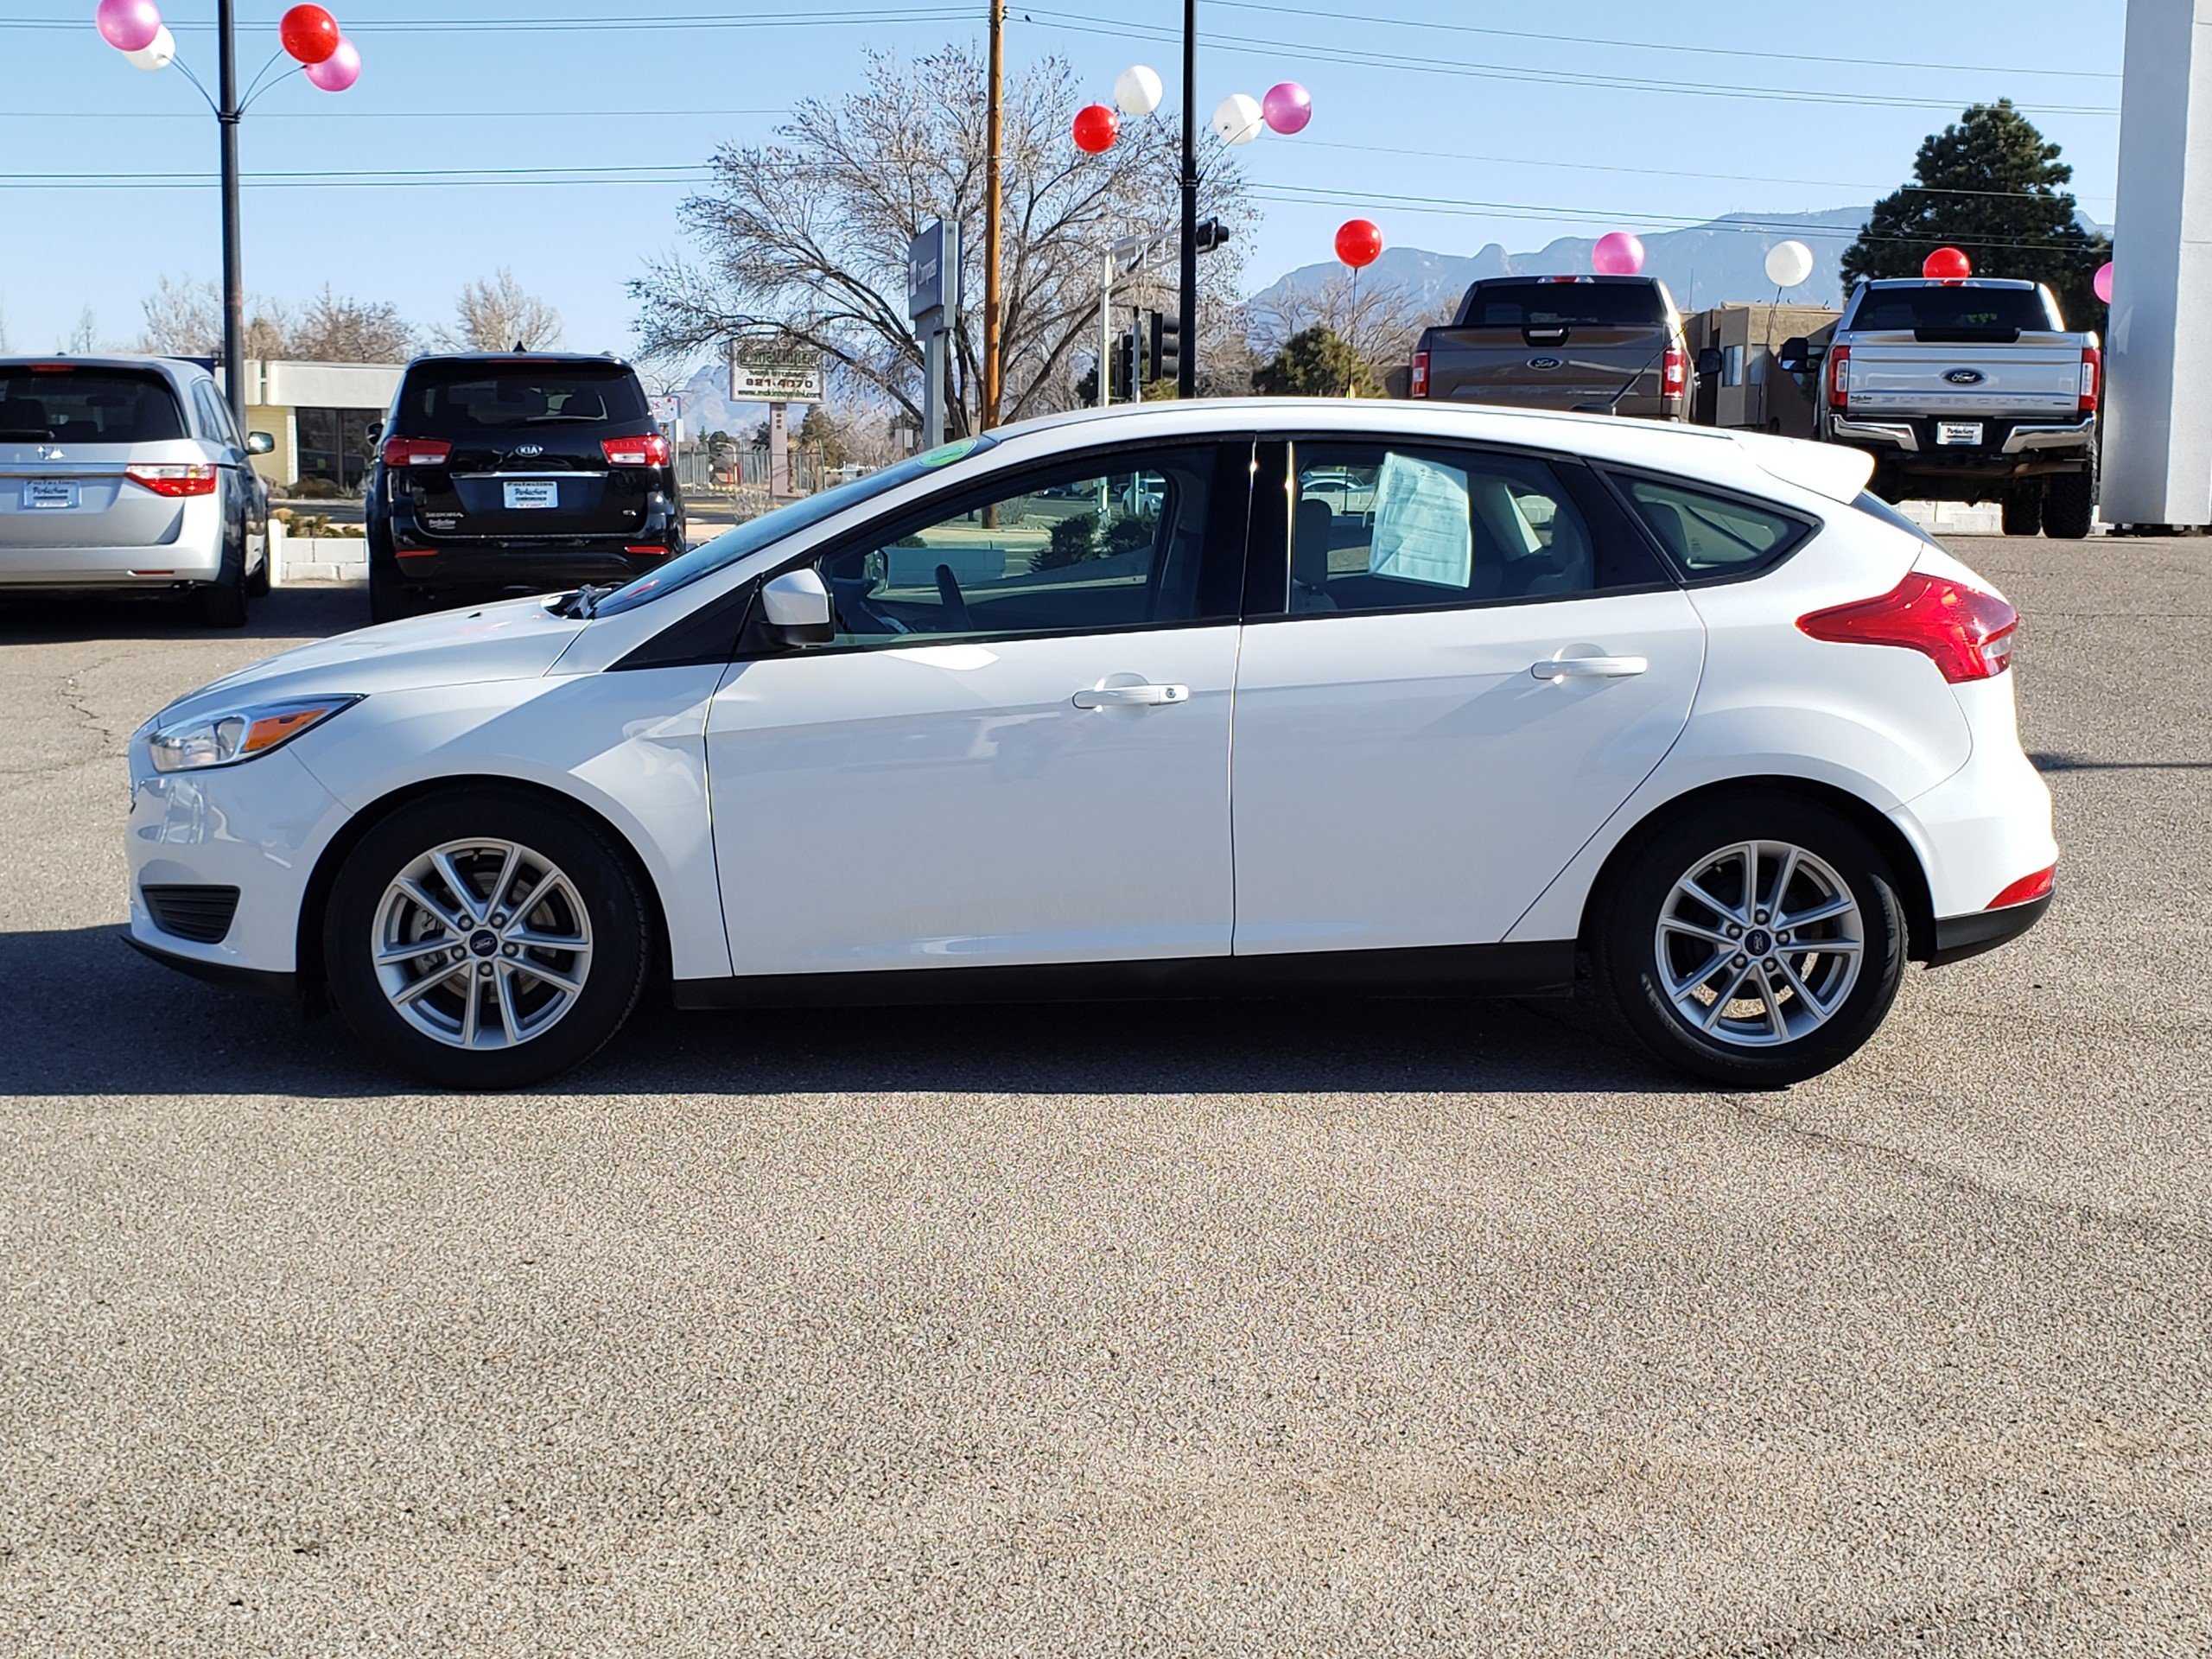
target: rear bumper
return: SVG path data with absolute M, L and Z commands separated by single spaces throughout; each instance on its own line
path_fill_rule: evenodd
M 1887 471 L 1920 477 L 1976 476 L 1994 480 L 2081 471 L 2094 463 L 2096 420 L 2047 421 L 1960 416 L 1958 419 L 1976 422 L 1983 427 L 1983 442 L 1977 445 L 1945 445 L 1936 442 L 1939 418 L 1853 411 L 1829 416 L 1826 433 L 1831 441 L 1866 450 Z
M 393 563 L 401 581 L 427 586 L 447 584 L 538 587 L 550 589 L 589 582 L 625 582 L 664 567 L 676 550 L 659 556 L 631 554 L 626 548 L 649 543 L 632 538 L 558 543 L 477 543 L 397 550 Z
M 1935 950 L 1925 958 L 1928 967 L 1942 966 L 1976 956 L 2011 942 L 2031 930 L 2046 913 L 2055 895 L 2048 893 L 2040 899 L 1999 910 L 1940 919 L 1936 924 Z

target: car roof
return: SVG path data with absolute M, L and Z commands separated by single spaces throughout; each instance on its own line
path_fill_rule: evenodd
M 1871 278 L 1859 284 L 1864 288 L 1890 289 L 1911 288 L 1957 287 L 2020 290 L 2034 290 L 2041 286 L 2038 283 L 2020 279 L 1969 277 L 1960 279 L 1943 279 L 1923 277 Z
M 505 352 L 426 353 L 410 360 L 406 367 L 410 371 L 422 366 L 447 364 L 484 365 L 579 365 L 632 368 L 627 361 L 612 354 L 556 352 Z
M 213 376 L 199 364 L 187 359 L 161 355 L 120 353 L 80 354 L 61 353 L 0 355 L 0 370 L 41 367 L 155 370 L 178 382 L 188 382 L 195 378 L 213 379 Z

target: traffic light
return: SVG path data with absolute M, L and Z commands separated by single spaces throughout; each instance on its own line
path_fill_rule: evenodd
M 1230 239 L 1230 231 L 1217 218 L 1211 218 L 1195 226 L 1194 238 L 1196 250 L 1200 253 L 1211 251 L 1226 244 Z
M 1142 365 L 1140 356 L 1141 337 L 1138 330 L 1134 325 L 1129 331 L 1116 337 L 1112 358 L 1109 403 L 1129 401 L 1135 397 L 1141 383 Z
M 1150 378 L 1165 380 L 1176 378 L 1179 370 L 1181 349 L 1181 328 L 1179 320 L 1155 311 L 1148 314 L 1149 343 L 1147 372 Z

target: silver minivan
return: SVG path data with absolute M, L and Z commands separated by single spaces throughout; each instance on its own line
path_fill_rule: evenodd
M 183 596 L 208 626 L 242 626 L 249 597 L 267 591 L 266 490 L 249 459 L 274 447 L 268 434 L 244 435 L 211 374 L 195 363 L 161 357 L 0 357 L 0 594 L 153 593 Z

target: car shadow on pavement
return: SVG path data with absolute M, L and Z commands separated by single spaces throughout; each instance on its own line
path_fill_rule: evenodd
M 208 628 L 181 601 L 137 596 L 111 599 L 59 598 L 13 595 L 0 602 L 0 645 L 177 641 L 271 640 L 289 644 L 301 639 L 324 638 L 370 626 L 365 587 L 329 583 L 282 588 L 252 601 L 246 626 L 236 630 Z
M 555 1096 L 931 1092 L 1056 1095 L 1281 1093 L 1681 1092 L 1694 1086 L 1617 1040 L 1575 1002 L 1321 997 L 1277 1001 L 1085 1003 L 677 1014 L 649 994 L 626 1028 L 590 1063 L 535 1091 Z M 430 1090 L 379 1063 L 334 1014 L 308 1021 L 288 1007 L 181 976 L 130 951 L 117 925 L 0 934 L 0 979 L 16 993 L 18 1012 L 0 1055 L 0 1096 L 269 1095 L 315 1098 L 420 1096 Z

